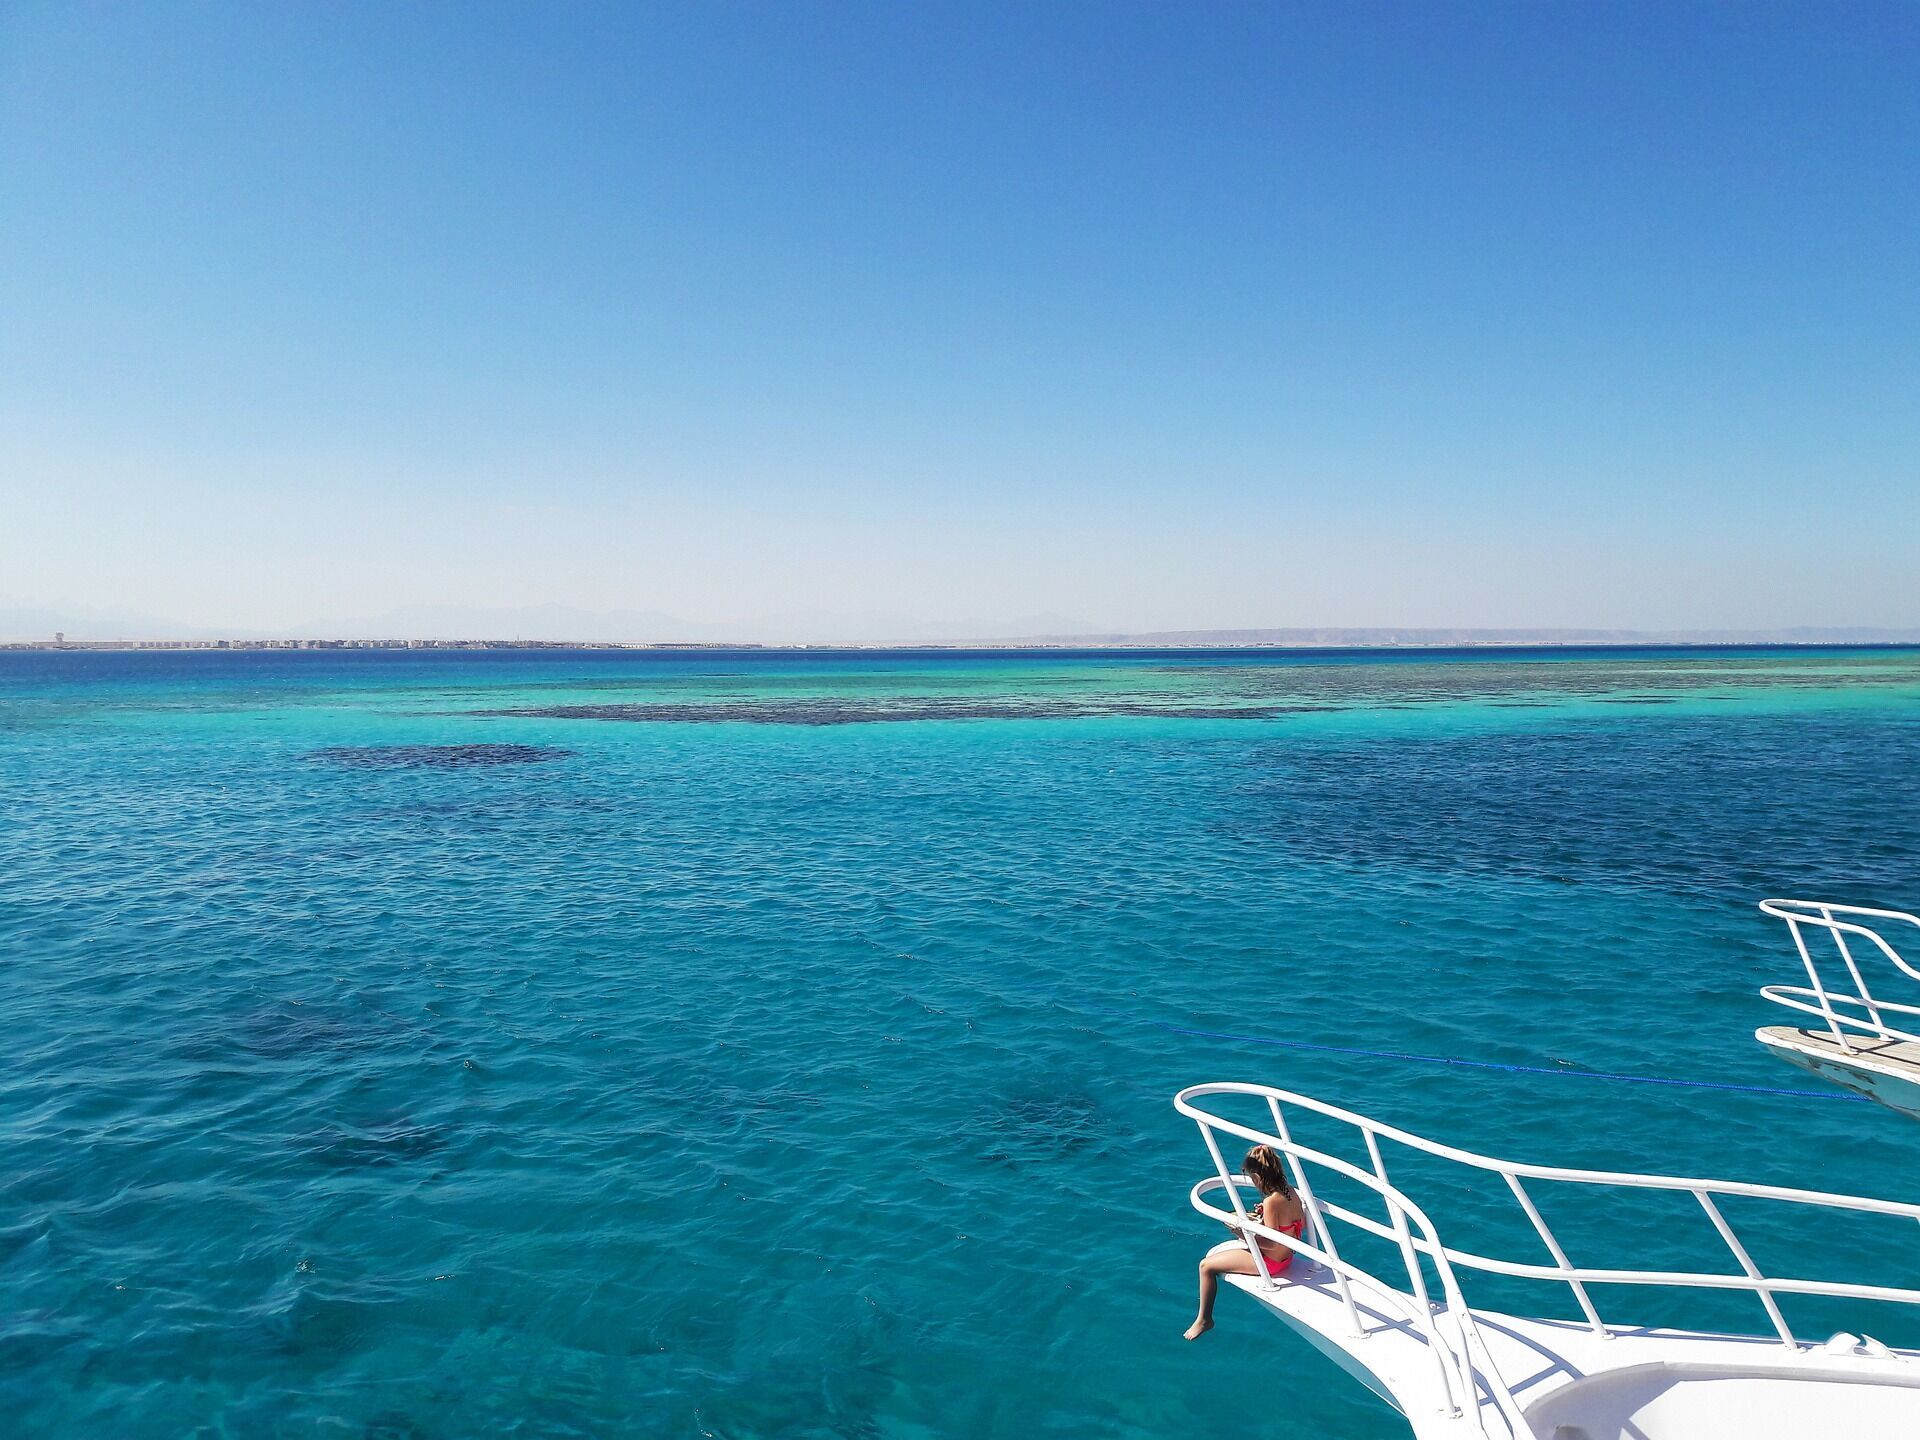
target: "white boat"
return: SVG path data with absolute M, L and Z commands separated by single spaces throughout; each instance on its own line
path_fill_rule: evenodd
M 1454 1149 L 1300 1094 L 1252 1084 L 1217 1083 L 1180 1091 L 1175 1108 L 1198 1123 L 1217 1171 L 1190 1192 L 1197 1211 L 1228 1224 L 1254 1251 L 1258 1235 L 1292 1246 L 1296 1256 L 1282 1276 L 1226 1276 L 1402 1413 L 1417 1440 L 1908 1440 L 1920 1435 L 1920 1351 L 1897 1349 L 1851 1332 L 1811 1341 L 1789 1329 L 1778 1298 L 1810 1296 L 1920 1308 L 1920 1290 L 1763 1274 L 1726 1216 L 1726 1199 L 1794 1207 L 1808 1240 L 1796 1253 L 1817 1265 L 1827 1251 L 1814 1239 L 1835 1225 L 1885 1223 L 1904 1239 L 1920 1216 L 1920 1205 L 1733 1182 L 1563 1169 L 1504 1161 Z M 1622 1203 L 1638 1191 L 1640 1202 L 1696 1203 L 1732 1260 L 1721 1270 L 1630 1270 L 1576 1265 L 1539 1208 L 1573 1203 L 1572 1190 Z M 1388 1151 L 1402 1169 L 1471 1184 L 1481 1201 L 1489 1184 L 1510 1191 L 1516 1232 L 1537 1235 L 1545 1263 L 1461 1250 L 1445 1244 L 1428 1213 L 1388 1175 Z M 1771 1332 L 1759 1335 L 1657 1327 L 1603 1318 L 1595 1292 L 1622 1285 L 1655 1290 L 1661 1303 L 1702 1299 L 1702 1292 L 1747 1292 Z M 1302 1240 L 1276 1234 L 1249 1217 L 1250 1182 L 1228 1167 L 1221 1139 L 1271 1146 L 1285 1157 L 1309 1223 Z M 1534 1317 L 1469 1305 L 1459 1283 L 1469 1273 L 1545 1282 L 1580 1319 Z M 1629 1256 L 1648 1247 L 1624 1224 L 1611 1248 Z M 1330 1130 L 1351 1159 L 1298 1138 Z M 1328 1198 L 1343 1193 L 1372 1215 Z M 1897 1313 L 1920 1323 L 1919 1309 Z
M 1903 927 L 1920 928 L 1920 918 L 1903 912 L 1817 902 L 1768 899 L 1758 908 L 1787 923 L 1811 984 L 1807 986 L 1769 985 L 1760 990 L 1763 998 L 1822 1020 L 1820 1027 L 1766 1026 L 1755 1031 L 1757 1040 L 1789 1063 L 1866 1095 L 1908 1115 L 1920 1119 L 1920 1035 L 1915 1028 L 1920 1012 L 1920 971 L 1904 959 L 1888 937 L 1900 934 L 1909 945 L 1920 936 L 1905 937 Z M 1845 971 L 1846 983 L 1828 986 L 1822 972 L 1837 967 Z M 1879 993 L 1867 984 L 1871 973 Z

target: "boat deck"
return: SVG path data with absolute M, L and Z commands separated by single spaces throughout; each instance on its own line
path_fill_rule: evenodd
M 1849 1036 L 1846 1048 L 1829 1032 L 1790 1026 L 1768 1026 L 1756 1031 L 1756 1037 L 1769 1047 L 1791 1049 L 1803 1054 L 1841 1064 L 1860 1065 L 1920 1082 L 1920 1042 L 1865 1035 Z
M 1849 1036 L 1852 1051 L 1842 1048 L 1829 1031 L 1770 1025 L 1756 1031 L 1756 1038 L 1779 1057 L 1800 1068 L 1863 1095 L 1910 1117 L 1920 1118 L 1920 1043 L 1888 1037 Z
M 1796 1333 L 1775 1298 L 1804 1296 L 1920 1307 L 1920 1289 L 1844 1278 L 1769 1274 L 1758 1266 L 1721 1206 L 1770 1204 L 1810 1236 L 1835 1216 L 1874 1217 L 1910 1237 L 1920 1204 L 1725 1180 L 1553 1167 L 1503 1160 L 1456 1149 L 1297 1092 L 1243 1082 L 1213 1082 L 1181 1090 L 1174 1105 L 1198 1124 L 1216 1170 L 1190 1191 L 1195 1211 L 1244 1235 L 1294 1246 L 1293 1265 L 1277 1282 L 1262 1275 L 1226 1277 L 1403 1414 L 1417 1440 L 1786 1440 L 1845 1435 L 1851 1440 L 1911 1440 L 1920 1435 L 1920 1350 L 1896 1350 L 1861 1333 Z M 1659 1192 L 1693 1199 L 1728 1252 L 1716 1267 L 1659 1270 L 1582 1267 L 1571 1262 L 1533 1195 L 1571 1190 Z M 1390 1178 L 1389 1159 L 1402 1164 L 1409 1150 L 1503 1181 L 1551 1260 L 1448 1247 L 1428 1214 Z M 1700 1291 L 1749 1295 L 1771 1334 L 1732 1334 L 1647 1326 L 1601 1316 L 1600 1306 L 1644 1286 L 1674 1297 Z M 1229 1169 L 1221 1137 L 1269 1147 L 1287 1158 L 1309 1224 L 1298 1236 L 1279 1234 L 1245 1213 L 1243 1195 L 1256 1182 Z M 1528 1318 L 1479 1308 L 1466 1299 L 1460 1278 L 1478 1272 L 1565 1286 L 1555 1308 L 1580 1318 Z M 1404 1289 L 1340 1253 L 1341 1236 L 1365 1235 L 1393 1246 L 1408 1280 Z M 1333 1137 L 1346 1154 L 1304 1143 L 1295 1131 L 1301 1114 L 1352 1127 L 1366 1160 L 1353 1159 L 1354 1142 Z M 1328 1200 L 1319 1190 L 1329 1176 L 1374 1195 L 1385 1213 Z M 1225 1107 L 1256 1115 L 1251 1101 L 1265 1101 L 1265 1124 L 1249 1124 L 1219 1113 Z M 1804 1262 L 1834 1260 L 1825 1246 L 1812 1239 L 1794 1252 Z
M 1473 1316 L 1494 1368 L 1503 1376 L 1535 1435 L 1571 1440 L 1641 1440 L 1648 1436 L 1799 1436 L 1828 1433 L 1835 1416 L 1834 1386 L 1845 1386 L 1847 1427 L 1858 1436 L 1920 1434 L 1920 1354 L 1896 1350 L 1865 1354 L 1845 1335 L 1822 1347 L 1788 1351 L 1778 1340 L 1661 1329 L 1618 1329 L 1603 1337 L 1579 1322 L 1522 1318 L 1477 1309 Z M 1451 1414 L 1426 1337 L 1404 1317 L 1406 1301 L 1356 1279 L 1349 1281 L 1364 1333 L 1356 1338 L 1332 1271 L 1301 1256 L 1271 1288 L 1254 1276 L 1226 1276 L 1404 1415 L 1417 1440 L 1455 1440 L 1512 1433 L 1486 1386 Z

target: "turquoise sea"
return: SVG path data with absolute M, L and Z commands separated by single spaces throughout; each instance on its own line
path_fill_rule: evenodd
M 1186 1206 L 1206 1152 L 1168 1102 L 1182 1084 L 1240 1078 L 1297 1087 L 1457 1144 L 1553 1163 L 1705 1173 L 1920 1199 L 1920 1127 L 1779 1064 L 1751 1036 L 1777 1018 L 1753 992 L 1797 963 L 1753 902 L 1773 893 L 1920 907 L 1920 651 L 1305 652 L 0 654 L 0 1400 L 10 1434 L 45 1436 L 1157 1437 L 1258 1432 L 1371 1440 L 1405 1433 L 1396 1417 L 1240 1294 L 1225 1295 L 1216 1332 L 1187 1345 L 1195 1258 L 1222 1235 Z M 1915 1284 L 1920 1236 L 1891 1243 L 1740 1213 L 1778 1263 Z M 1699 1216 L 1571 1215 L 1575 1259 L 1719 1255 Z M 1810 1092 L 1767 1094 L 1421 1063 L 1362 1050 Z M 1497 1225 L 1504 1192 L 1462 1190 L 1444 1199 L 1442 1226 Z M 1874 1334 L 1918 1344 L 1893 1315 Z

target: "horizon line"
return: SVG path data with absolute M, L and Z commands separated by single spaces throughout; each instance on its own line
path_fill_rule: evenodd
M 1127 631 L 939 639 L 769 641 L 748 639 L 634 640 L 556 636 L 414 635 L 246 635 L 69 637 L 66 633 L 0 640 L 0 650 L 15 652 L 221 652 L 254 651 L 573 649 L 655 651 L 765 650 L 770 651 L 876 650 L 909 651 L 1048 649 L 1261 649 L 1284 650 L 1524 648 L 1668 648 L 1754 646 L 1789 648 L 1876 647 L 1900 648 L 1920 645 L 1920 627 L 1816 626 L 1643 630 L 1622 628 L 1381 626 L 1377 627 L 1293 627 Z

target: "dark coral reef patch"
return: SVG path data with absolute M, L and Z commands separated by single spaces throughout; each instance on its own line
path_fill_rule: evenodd
M 836 700 L 768 702 L 648 703 L 579 704 L 461 712 L 473 716 L 667 723 L 703 723 L 726 722 L 774 725 L 825 726 L 868 723 L 956 720 L 1057 719 L 1131 717 L 1217 719 L 1269 719 L 1302 707 L 1286 706 L 1196 706 L 1173 704 L 1123 702 L 1101 703 L 1061 702 L 913 700 L 865 703 Z
M 541 763 L 569 757 L 576 752 L 561 748 L 519 744 L 474 743 L 449 745 L 332 746 L 311 752 L 308 759 L 350 768 L 379 769 L 460 769 Z

